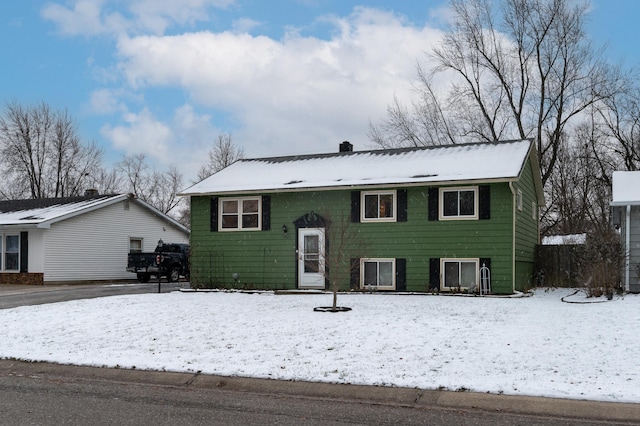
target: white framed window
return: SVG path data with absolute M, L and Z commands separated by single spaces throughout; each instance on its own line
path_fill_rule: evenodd
M 535 201 L 532 201 L 531 206 L 532 218 L 533 220 L 537 220 L 538 218 L 538 207 Z
M 222 231 L 255 230 L 260 230 L 262 225 L 261 222 L 261 197 L 245 197 L 243 198 L 221 198 L 219 204 L 219 218 L 218 229 Z
M 20 263 L 20 235 L 4 234 L 0 234 L 0 271 L 6 271 L 15 272 L 19 271 Z
M 440 197 L 439 204 L 440 208 L 439 215 L 440 220 L 478 219 L 478 186 L 471 187 L 440 188 L 439 197 Z
M 397 217 L 396 213 L 397 207 L 397 194 L 395 190 L 388 191 L 365 191 L 361 192 L 361 222 L 395 222 Z
M 396 286 L 396 262 L 394 258 L 374 258 L 370 259 L 360 259 L 360 274 L 361 288 L 366 289 L 389 290 L 395 290 Z
M 521 190 L 519 189 L 517 190 L 516 199 L 516 203 L 518 211 L 522 211 L 523 209 L 523 194 Z
M 130 237 L 129 246 L 130 244 L 129 251 L 129 252 L 134 253 L 141 253 L 143 250 L 143 239 L 141 238 Z
M 478 283 L 479 259 L 475 258 L 463 259 L 449 258 L 451 259 L 441 259 L 441 271 L 442 275 L 441 286 L 441 290 L 446 291 L 468 290 L 471 287 L 478 288 Z

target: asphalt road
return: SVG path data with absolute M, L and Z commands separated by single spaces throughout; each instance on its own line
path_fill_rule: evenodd
M 388 395 L 379 392 L 369 396 L 365 387 L 333 386 L 341 390 L 337 395 L 331 386 L 295 383 L 291 387 L 284 382 L 217 378 L 209 380 L 187 375 L 152 372 L 131 372 L 92 368 L 26 363 L 6 360 L 0 362 L 0 425 L 73 425 L 80 424 L 103 425 L 267 425 L 453 425 L 510 426 L 515 425 L 564 426 L 606 424 L 611 425 L 631 423 L 538 414 L 515 413 L 496 409 L 466 407 L 452 403 L 448 407 L 435 402 L 443 392 L 434 392 L 426 395 L 424 401 L 405 401 L 394 389 L 389 389 Z
M 188 287 L 189 283 L 170 283 L 163 281 L 159 286 L 157 282 L 153 283 L 128 283 L 106 284 L 46 286 L 26 286 L 0 285 L 0 309 L 14 308 L 20 306 L 46 304 L 81 299 L 85 299 L 128 294 L 157 293 L 159 288 L 161 292 L 177 291 L 181 286 Z

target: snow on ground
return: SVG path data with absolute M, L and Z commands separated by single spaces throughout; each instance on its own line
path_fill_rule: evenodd
M 288 295 L 211 292 L 129 295 L 0 310 L 0 357 L 71 364 L 172 371 L 279 379 L 471 391 L 609 401 L 640 402 L 640 340 L 640 295 L 627 295 L 602 303 L 564 303 L 560 300 L 574 291 L 568 290 L 537 291 L 533 297 L 513 298 L 454 297 L 425 295 L 339 294 L 339 305 L 354 308 L 346 313 L 313 312 L 313 307 L 330 305 L 331 295 Z M 577 294 L 570 301 L 592 301 Z

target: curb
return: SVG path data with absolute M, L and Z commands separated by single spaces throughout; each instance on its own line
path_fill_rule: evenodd
M 571 419 L 584 419 L 600 421 L 636 422 L 640 421 L 640 404 L 550 398 L 449 391 L 312 382 L 284 381 L 257 378 L 229 377 L 191 373 L 132 370 L 66 365 L 38 362 L 29 362 L 0 359 L 0 377 L 9 376 L 58 379 L 63 378 L 70 381 L 101 381 L 182 388 L 215 389 L 240 392 L 338 400 L 346 400 L 387 405 L 413 407 L 437 407 L 445 409 L 470 409 L 528 415 L 547 416 Z

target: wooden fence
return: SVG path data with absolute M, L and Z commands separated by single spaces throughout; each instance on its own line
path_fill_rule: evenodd
M 536 276 L 535 285 L 547 287 L 581 287 L 582 285 L 579 279 L 579 259 L 584 249 L 584 245 L 538 245 L 536 249 L 535 272 Z

